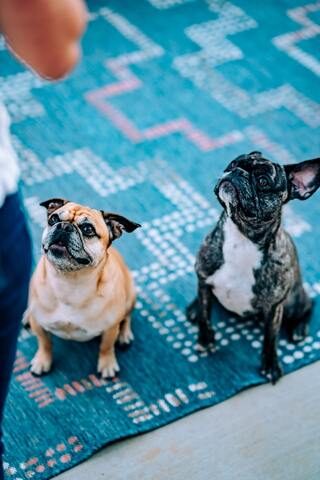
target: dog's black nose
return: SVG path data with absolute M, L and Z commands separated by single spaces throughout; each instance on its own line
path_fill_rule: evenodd
M 58 224 L 56 228 L 58 229 L 56 230 L 60 230 L 60 229 L 65 231 L 66 232 L 70 232 L 68 233 L 72 232 L 73 228 L 73 227 L 70 223 L 66 222 L 62 222 Z

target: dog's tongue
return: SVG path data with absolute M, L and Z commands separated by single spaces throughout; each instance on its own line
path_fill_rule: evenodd
M 66 242 L 61 238 L 57 238 L 59 239 L 54 239 L 51 243 L 50 247 L 55 247 L 66 248 Z
M 64 255 L 67 251 L 67 249 L 65 245 L 60 241 L 56 243 L 55 243 L 50 246 L 51 251 L 52 251 L 56 254 Z

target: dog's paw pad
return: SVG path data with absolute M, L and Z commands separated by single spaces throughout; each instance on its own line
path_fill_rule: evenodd
M 41 353 L 37 353 L 31 362 L 31 367 L 30 369 L 33 374 L 38 376 L 48 372 L 50 371 L 52 363 L 52 361 L 51 357 L 47 356 L 46 355 Z
M 100 373 L 102 378 L 112 378 L 116 376 L 117 372 L 119 372 L 120 368 L 115 357 L 101 357 L 99 360 L 97 369 L 98 373 Z

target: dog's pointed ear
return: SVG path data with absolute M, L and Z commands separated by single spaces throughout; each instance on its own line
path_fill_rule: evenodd
M 120 237 L 124 231 L 131 233 L 137 228 L 141 227 L 141 225 L 130 220 L 120 215 L 113 213 L 101 211 L 103 217 L 106 224 L 109 229 L 110 235 L 110 244 L 114 240 Z
M 285 165 L 284 168 L 287 176 L 289 200 L 297 198 L 297 199 L 304 200 L 308 198 L 317 190 L 320 185 L 320 157 L 315 159 L 309 160 L 296 164 Z
M 53 212 L 67 203 L 68 203 L 68 200 L 57 198 L 53 198 L 42 202 L 41 201 L 40 206 L 46 207 L 48 216 L 50 216 Z

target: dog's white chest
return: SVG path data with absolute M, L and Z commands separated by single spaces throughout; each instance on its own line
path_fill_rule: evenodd
M 227 309 L 239 315 L 252 311 L 252 305 L 253 293 L 252 288 L 255 282 L 254 274 L 254 270 L 260 267 L 262 258 L 262 254 L 254 243 L 242 234 L 230 218 L 227 218 L 224 227 L 224 236 L 223 253 L 224 263 L 214 274 L 207 278 L 206 283 L 212 286 L 213 292 L 221 304 Z
M 44 310 L 41 304 L 37 303 L 33 304 L 32 312 L 39 324 L 46 330 L 64 339 L 79 341 L 87 341 L 102 334 L 102 332 L 112 325 L 116 320 L 116 315 L 115 308 L 110 305 L 107 309 L 105 297 L 93 297 L 86 305 L 81 305 L 81 291 L 78 300 L 76 292 L 72 295 L 65 286 L 66 294 L 66 298 L 72 298 L 72 302 L 65 302 L 61 292 L 56 308 L 52 311 Z
M 87 341 L 101 334 L 108 324 L 108 315 L 103 316 L 99 315 L 95 316 L 91 316 L 87 309 L 83 311 L 69 307 L 61 304 L 55 311 L 50 314 L 47 313 L 46 315 L 41 312 L 37 317 L 38 321 L 44 329 L 64 339 L 79 341 Z
M 96 336 L 97 336 L 97 332 L 90 331 L 90 329 L 84 327 L 80 327 L 71 322 L 65 321 L 52 321 L 46 325 L 47 330 L 59 337 L 68 340 L 82 341 L 86 341 L 90 340 Z

